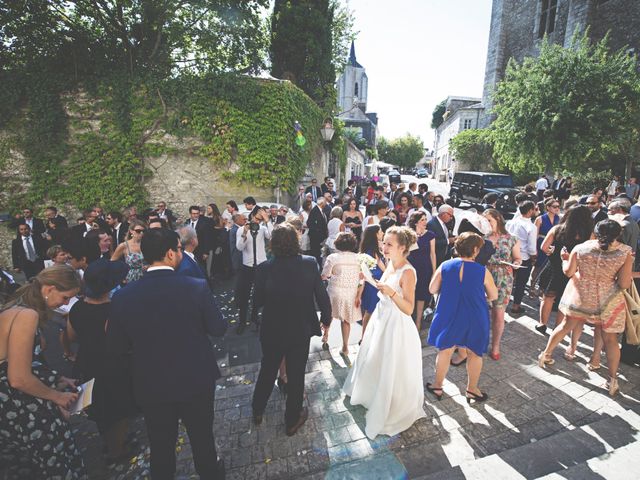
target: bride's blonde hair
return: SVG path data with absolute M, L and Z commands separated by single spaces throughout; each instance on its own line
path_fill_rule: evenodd
M 395 236 L 398 242 L 398 244 L 404 248 L 404 256 L 408 256 L 410 252 L 411 247 L 417 242 L 417 235 L 414 230 L 408 227 L 404 226 L 393 226 L 386 231 L 386 234 L 391 234 Z

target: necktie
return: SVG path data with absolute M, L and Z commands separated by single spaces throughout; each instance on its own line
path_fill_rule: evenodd
M 36 259 L 36 255 L 35 251 L 31 242 L 31 237 L 27 237 L 26 239 L 27 253 L 27 259 L 31 262 L 35 261 Z
M 192 222 L 191 226 L 195 229 L 196 227 L 196 222 Z

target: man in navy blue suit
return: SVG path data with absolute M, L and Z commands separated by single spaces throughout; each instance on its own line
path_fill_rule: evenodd
M 205 274 L 201 267 L 196 260 L 194 254 L 195 249 L 198 247 L 198 239 L 196 230 L 190 226 L 184 226 L 179 229 L 178 232 L 183 253 L 181 262 L 177 269 L 177 272 L 184 275 L 197 278 L 206 279 Z
M 224 479 L 224 464 L 217 456 L 213 432 L 215 381 L 221 376 L 208 335 L 224 336 L 227 324 L 213 298 L 206 280 L 181 275 L 174 271 L 183 259 L 178 234 L 166 229 L 148 229 L 141 243 L 141 250 L 149 267 L 141 279 L 126 286 L 115 294 L 112 301 L 107 332 L 107 350 L 116 368 L 123 362 L 129 361 L 132 369 L 135 399 L 143 411 L 151 449 L 151 477 L 155 479 L 174 479 L 176 467 L 175 451 L 179 419 L 186 426 L 193 453 L 195 468 L 201 479 Z

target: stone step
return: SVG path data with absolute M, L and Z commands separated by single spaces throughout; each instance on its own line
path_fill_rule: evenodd
M 614 478 L 617 480 L 634 480 L 638 478 L 638 471 L 640 467 L 640 442 L 636 441 L 594 458 L 590 459 L 583 463 L 572 466 L 564 470 L 552 473 L 540 478 L 540 480 L 582 480 L 591 479 Z
M 562 470 L 562 476 L 553 478 L 564 478 L 565 470 L 574 467 L 578 470 L 579 466 L 616 450 L 635 444 L 636 458 L 640 458 L 637 454 L 637 449 L 640 432 L 619 416 L 605 418 L 579 428 L 563 431 L 540 440 L 471 461 L 422 476 L 409 476 L 420 480 L 469 479 L 478 479 L 507 480 L 539 478 Z M 620 457 L 626 461 L 627 457 L 621 452 Z M 588 478 L 576 476 L 575 478 Z

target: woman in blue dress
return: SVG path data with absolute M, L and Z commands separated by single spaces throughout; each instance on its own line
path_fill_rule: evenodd
M 415 310 L 414 312 L 416 326 L 419 332 L 421 328 L 421 323 L 426 305 L 431 301 L 431 295 L 429 291 L 429 283 L 436 268 L 435 239 L 435 234 L 427 229 L 427 219 L 426 214 L 422 211 L 417 211 L 410 216 L 408 226 L 416 232 L 417 236 L 417 241 L 416 248 L 411 251 L 409 255 L 408 260 L 415 269 L 417 276 L 415 295 Z
M 380 279 L 385 269 L 385 261 L 380 249 L 380 244 L 384 235 L 379 225 L 369 225 L 364 230 L 359 252 L 373 257 L 376 261 L 376 266 L 370 271 L 375 281 Z M 378 289 L 366 282 L 364 288 L 361 299 L 361 306 L 363 311 L 362 328 L 362 335 L 363 337 L 368 322 L 379 300 L 378 293 Z
M 468 378 L 466 390 L 467 402 L 487 400 L 488 395 L 480 390 L 478 383 L 482 367 L 482 355 L 486 352 L 489 339 L 490 324 L 489 319 L 488 302 L 497 299 L 498 292 L 492 277 L 485 267 L 475 262 L 475 258 L 479 253 L 484 241 L 478 234 L 466 232 L 458 236 L 455 243 L 455 249 L 461 257 L 444 262 L 436 271 L 430 283 L 430 292 L 434 294 L 441 293 L 429 332 L 427 343 L 439 349 L 436 360 L 436 373 L 434 383 L 426 383 L 426 389 L 440 400 L 443 395 L 443 383 L 449 368 L 451 357 L 456 347 L 467 350 L 467 372 Z

